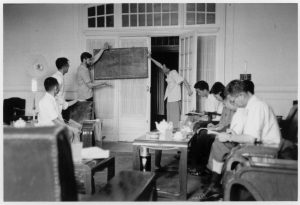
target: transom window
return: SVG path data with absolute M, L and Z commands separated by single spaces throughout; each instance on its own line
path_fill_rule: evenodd
M 89 7 L 88 8 L 88 26 L 89 28 L 93 28 L 98 27 L 96 28 L 102 27 L 100 28 L 107 27 L 114 27 L 114 4 L 103 4 L 105 5 L 100 5 Z
M 132 4 L 122 4 L 122 27 L 131 27 L 154 26 L 171 26 L 178 25 L 178 4 L 158 3 L 138 3 L 140 4 L 134 3 L 130 3 Z
M 208 4 L 202 3 L 190 3 L 186 4 L 186 25 L 190 25 L 207 24 L 215 24 L 216 8 L 216 4 L 214 3 L 206 3 Z

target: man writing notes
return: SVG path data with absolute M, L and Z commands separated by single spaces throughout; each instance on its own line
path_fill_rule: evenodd
M 206 190 L 201 195 L 199 199 L 203 201 L 217 195 L 221 196 L 220 182 L 221 178 L 221 174 L 225 157 L 230 151 L 234 147 L 239 143 L 248 143 L 252 144 L 256 141 L 258 141 L 265 145 L 274 147 L 279 149 L 279 147 L 281 140 L 281 135 L 277 120 L 272 110 L 269 106 L 254 95 L 249 90 L 249 84 L 246 82 L 238 80 L 233 80 L 228 84 L 226 88 L 228 95 L 230 101 L 240 108 L 244 108 L 244 122 L 239 122 L 243 124 L 243 128 L 241 133 L 237 133 L 233 130 L 230 130 L 226 133 L 221 133 L 217 135 L 217 139 L 213 143 L 209 159 L 212 163 L 209 167 L 212 171 L 212 176 L 210 184 Z M 274 149 L 274 153 L 279 150 Z M 247 150 L 247 147 L 243 148 Z

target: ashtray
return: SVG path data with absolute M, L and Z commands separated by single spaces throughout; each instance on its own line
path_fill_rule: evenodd
M 159 132 L 147 132 L 146 135 L 146 137 L 148 137 L 152 139 L 158 139 L 159 137 Z

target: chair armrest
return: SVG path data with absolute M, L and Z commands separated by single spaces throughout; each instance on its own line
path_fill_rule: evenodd
M 275 159 L 263 157 L 249 157 L 249 165 L 253 167 L 260 167 L 271 168 L 286 169 L 297 170 L 298 168 L 298 164 L 296 160 L 277 159 Z

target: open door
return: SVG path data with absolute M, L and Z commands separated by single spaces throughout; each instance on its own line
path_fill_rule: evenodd
M 182 117 L 188 112 L 192 110 L 195 110 L 196 106 L 196 93 L 193 88 L 194 84 L 195 84 L 197 79 L 195 78 L 197 77 L 196 73 L 197 69 L 196 65 L 197 61 L 196 57 L 197 51 L 197 40 L 196 33 L 194 32 L 190 32 L 184 34 L 180 36 L 179 45 L 179 74 L 187 80 L 187 81 L 190 85 L 192 90 L 193 90 L 193 95 L 188 97 L 188 93 L 187 91 L 183 86 L 182 91 Z
M 138 137 L 142 136 L 144 134 L 148 131 L 150 131 L 150 93 L 151 71 L 150 61 L 148 61 L 148 78 L 142 79 L 129 79 L 119 80 L 120 85 L 119 86 L 120 88 L 118 96 L 119 106 L 118 110 L 119 136 L 119 141 L 132 141 Z M 120 37 L 119 42 L 119 48 L 140 47 L 145 47 L 150 48 L 150 38 L 146 37 Z

